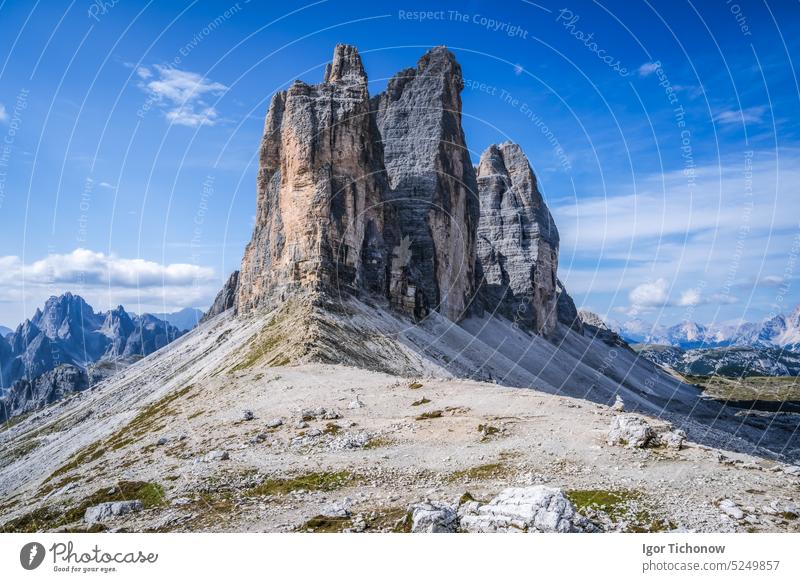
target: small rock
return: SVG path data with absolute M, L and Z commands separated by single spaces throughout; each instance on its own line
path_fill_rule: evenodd
M 359 409 L 365 407 L 365 404 L 361 401 L 359 397 L 357 396 L 355 400 L 351 401 L 348 405 L 348 409 Z
M 321 430 L 316 428 L 309 430 L 306 434 L 306 436 L 313 438 L 315 438 L 322 435 L 323 434 Z
M 229 459 L 229 453 L 224 450 L 213 450 L 205 455 L 204 460 L 208 462 L 213 461 L 223 461 Z
M 192 502 L 191 499 L 185 497 L 181 497 L 173 500 L 172 499 L 171 505 L 176 506 L 184 506 L 189 504 Z
M 247 409 L 243 411 L 243 420 L 245 421 L 249 421 L 254 420 L 255 416 L 252 410 Z
M 624 402 L 620 395 L 616 395 L 614 404 L 611 406 L 611 410 L 617 412 L 624 412 L 625 407 L 624 406 Z
M 660 442 L 669 449 L 677 450 L 681 450 L 686 440 L 686 432 L 680 429 L 676 429 L 659 435 Z
M 645 448 L 653 441 L 655 434 L 653 430 L 647 422 L 637 416 L 630 414 L 622 414 L 615 417 L 608 434 L 607 441 L 608 445 L 621 445 L 630 448 Z
M 275 418 L 267 422 L 266 425 L 267 428 L 277 428 L 283 425 L 283 421 L 279 418 Z
M 143 509 L 143 503 L 139 500 L 108 502 L 87 508 L 84 515 L 84 521 L 87 523 L 94 523 L 101 522 L 114 517 L 123 515 Z
M 457 531 L 458 525 L 458 517 L 454 508 L 445 504 L 433 502 L 422 502 L 411 505 L 408 510 L 411 517 L 411 533 L 451 533 Z
M 739 520 L 744 519 L 744 512 L 737 506 L 735 502 L 730 499 L 724 499 L 719 503 L 719 507 L 721 511 L 729 516 L 734 519 Z
M 342 500 L 333 503 L 323 509 L 321 514 L 327 517 L 346 518 L 350 516 L 351 514 L 350 508 L 353 500 L 347 497 Z
M 156 443 L 157 446 L 163 446 L 169 443 L 169 438 L 167 437 L 162 437 L 158 439 Z
M 303 420 L 300 420 L 296 423 L 295 428 L 300 429 L 304 429 L 309 427 L 307 426 L 309 426 L 307 422 Z

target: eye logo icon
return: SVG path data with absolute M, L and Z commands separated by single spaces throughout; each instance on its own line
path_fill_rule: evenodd
M 27 570 L 33 570 L 39 567 L 42 563 L 45 557 L 45 549 L 43 545 L 37 542 L 30 542 L 23 546 L 20 552 L 20 562 L 23 568 Z

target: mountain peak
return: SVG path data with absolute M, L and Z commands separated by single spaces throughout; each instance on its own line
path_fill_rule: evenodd
M 332 62 L 327 65 L 324 76 L 324 83 L 330 83 L 345 82 L 366 84 L 367 78 L 358 50 L 355 46 L 344 44 L 337 44 L 334 50 L 334 54 Z

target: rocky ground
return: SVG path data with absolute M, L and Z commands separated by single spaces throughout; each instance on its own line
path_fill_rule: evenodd
M 132 416 L 89 438 L 40 475 L 18 475 L 33 468 L 24 462 L 55 431 L 88 403 L 69 402 L 46 422 L 31 417 L 6 430 L 0 523 L 5 531 L 58 530 L 171 531 L 403 531 L 411 524 L 405 519 L 409 505 L 425 500 L 457 506 L 459 501 L 488 500 L 506 488 L 545 485 L 561 489 L 579 512 L 603 531 L 800 531 L 796 504 L 800 499 L 800 475 L 791 466 L 687 443 L 679 450 L 662 445 L 639 449 L 607 442 L 609 428 L 621 412 L 608 406 L 526 390 L 455 379 L 408 379 L 341 366 L 310 364 L 293 367 L 251 368 L 215 376 L 165 391 L 138 407 Z M 656 419 L 645 419 L 656 434 L 669 428 Z

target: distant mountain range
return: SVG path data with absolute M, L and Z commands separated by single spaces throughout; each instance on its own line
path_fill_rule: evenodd
M 790 315 L 781 314 L 758 323 L 747 322 L 712 324 L 706 325 L 690 321 L 686 321 L 670 326 L 663 326 L 651 324 L 640 319 L 631 319 L 624 322 L 609 320 L 606 325 L 630 343 L 656 344 L 689 349 L 741 346 L 763 348 L 780 348 L 793 351 L 800 351 L 800 305 Z
M 731 377 L 750 376 L 800 376 L 800 305 L 789 315 L 778 315 L 758 323 L 743 322 L 705 325 L 690 321 L 686 321 L 670 326 L 653 325 L 640 319 L 633 319 L 623 322 L 609 321 L 606 325 L 634 347 L 641 356 L 657 364 L 687 375 L 718 375 Z
M 8 334 L 0 333 L 0 421 L 57 400 L 66 394 L 84 389 L 145 356 L 165 346 L 193 327 L 202 314 L 199 310 L 186 309 L 174 314 L 162 314 L 163 319 L 150 314 L 137 315 L 128 313 L 121 305 L 105 313 L 98 313 L 79 296 L 67 293 L 58 297 L 50 297 L 42 309 L 37 309 L 33 317 L 25 321 Z
M 14 331 L 4 326 L 0 325 L 0 336 L 4 337 L 5 336 Z

